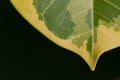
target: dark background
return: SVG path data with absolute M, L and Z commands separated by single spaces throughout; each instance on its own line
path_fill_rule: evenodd
M 58 46 L 49 40 L 30 25 L 27 21 L 22 18 L 20 14 L 16 11 L 9 1 L 10 0 L 1 0 L 0 5 L 0 80 L 120 80 L 120 48 L 117 48 L 113 50 L 107 52 L 102 55 L 99 60 L 96 69 L 96 71 L 92 72 L 82 58 L 72 52 L 62 48 Z

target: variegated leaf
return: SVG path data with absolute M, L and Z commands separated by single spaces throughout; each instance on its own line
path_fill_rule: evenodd
M 26 20 L 33 25 L 36 29 L 42 33 L 48 38 L 60 46 L 72 51 L 76 53 L 82 57 L 88 64 L 90 66 L 91 70 L 94 70 L 96 65 L 97 61 L 101 54 L 109 50 L 117 47 L 120 46 L 120 0 L 11 0 L 12 3 L 15 7 Z

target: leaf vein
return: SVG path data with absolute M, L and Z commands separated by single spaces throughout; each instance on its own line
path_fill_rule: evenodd
M 72 39 L 82 36 L 87 34 L 91 34 L 93 32 L 90 30 L 86 31 L 88 32 L 81 33 L 75 36 L 72 36 L 71 39 Z
M 95 11 L 93 12 L 100 16 L 108 20 L 109 22 L 110 20 L 110 19 L 102 15 L 103 14 L 96 12 L 98 11 Z
M 113 3 L 107 0 L 103 0 L 106 2 L 120 11 L 120 8 Z
M 51 1 L 42 13 L 41 15 L 43 16 L 45 13 L 54 2 L 56 0 L 51 0 Z

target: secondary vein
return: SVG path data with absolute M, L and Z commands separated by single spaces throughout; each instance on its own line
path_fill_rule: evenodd
M 45 13 L 54 2 L 56 0 L 52 0 L 42 13 L 41 15 L 43 16 Z
M 103 0 L 106 2 L 120 11 L 120 8 L 113 3 L 107 0 Z

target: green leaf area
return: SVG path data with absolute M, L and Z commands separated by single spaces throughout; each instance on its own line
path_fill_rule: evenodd
M 104 24 L 106 27 L 110 28 L 112 24 L 112 26 L 115 32 L 116 32 L 120 31 L 120 17 L 118 17 L 120 14 L 120 0 L 33 0 L 33 4 L 36 10 L 40 20 L 44 21 L 49 31 L 50 31 L 55 35 L 61 39 L 71 39 L 72 43 L 78 47 L 79 49 L 82 45 L 83 46 L 84 41 L 87 41 L 87 51 L 89 51 L 89 53 L 92 53 L 93 48 L 93 44 L 97 42 L 97 38 L 96 40 L 97 34 L 97 29 L 100 22 Z

